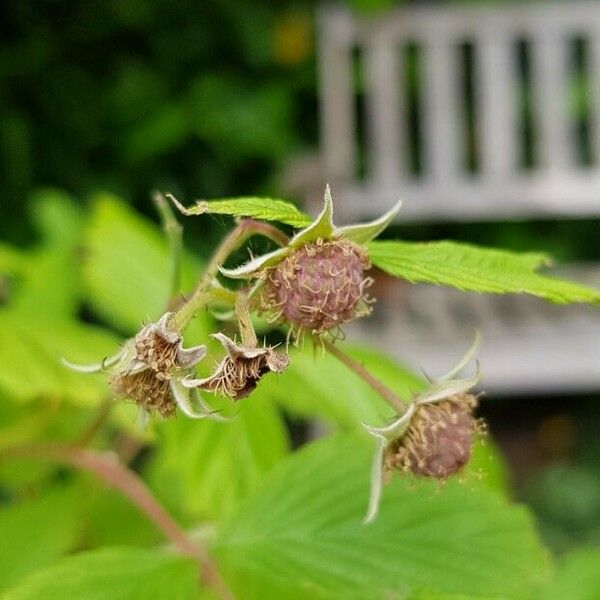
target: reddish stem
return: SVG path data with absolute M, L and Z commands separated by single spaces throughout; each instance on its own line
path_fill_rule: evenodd
M 182 554 L 196 559 L 200 565 L 203 578 L 225 600 L 234 600 L 234 597 L 219 574 L 217 567 L 204 547 L 192 541 L 173 518 L 157 500 L 145 484 L 136 474 L 120 463 L 115 454 L 96 452 L 74 446 L 43 444 L 15 448 L 2 452 L 4 456 L 35 458 L 65 463 L 83 470 L 92 473 L 109 485 L 117 489 L 154 523 L 177 548 Z
M 403 414 L 406 409 L 406 404 L 388 387 L 382 382 L 374 376 L 361 364 L 340 349 L 332 343 L 326 340 L 321 340 L 327 351 L 334 356 L 361 378 L 370 385 L 372 389 L 394 408 L 399 414 Z

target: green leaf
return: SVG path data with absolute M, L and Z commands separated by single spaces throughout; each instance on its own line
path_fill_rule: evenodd
M 81 207 L 73 197 L 63 191 L 50 188 L 38 190 L 32 195 L 30 209 L 32 219 L 41 235 L 44 244 L 52 246 L 67 246 L 72 248 L 79 241 L 84 221 L 84 216 Z
M 30 318 L 25 320 L 22 315 L 9 311 L 0 311 L 0 388 L 19 401 L 30 401 L 37 398 L 64 398 L 79 404 L 95 403 L 106 396 L 108 390 L 104 375 L 87 375 L 73 372 L 60 363 L 61 356 L 67 358 L 73 362 L 92 363 L 112 354 L 118 349 L 119 340 L 100 328 L 69 321 L 60 321 Z
M 40 403 L 34 406 L 12 402 L 3 393 L 0 397 L 0 452 L 7 448 L 20 445 L 31 441 L 39 437 L 46 430 L 56 413 L 56 406 L 52 406 L 51 403 Z M 4 465 L 0 464 L 0 477 Z
M 565 557 L 559 565 L 555 578 L 544 590 L 540 597 L 544 600 L 597 600 L 600 596 L 600 548 L 578 550 Z
M 318 348 L 307 348 L 292 352 L 290 365 L 283 374 L 273 377 L 265 378 L 253 395 L 253 399 L 257 398 L 276 401 L 293 414 L 304 417 L 318 417 L 331 424 L 354 429 L 362 422 L 375 423 L 389 418 L 394 414 L 389 406 L 362 380 L 334 357 Z M 375 376 L 380 378 L 403 399 L 407 400 L 423 386 L 423 380 L 380 352 L 355 346 L 344 346 L 344 350 L 368 368 Z
M 490 490 L 502 493 L 509 498 L 511 488 L 508 468 L 504 461 L 500 450 L 489 434 L 474 444 L 471 458 L 465 469 L 464 473 L 461 474 L 461 478 L 468 479 L 469 485 L 480 483 L 483 486 Z
M 3 600 L 63 600 L 67 598 L 81 600 L 191 600 L 199 597 L 197 564 L 191 559 L 169 554 L 156 550 L 146 550 L 121 547 L 113 547 L 89 552 L 62 559 L 60 562 L 25 579 L 6 593 Z
M 76 314 L 80 297 L 80 279 L 76 262 L 80 245 L 83 220 L 81 211 L 72 198 L 64 193 L 50 190 L 43 190 L 34 195 L 31 210 L 35 222 L 42 236 L 42 240 L 36 249 L 28 253 L 27 268 L 21 272 L 21 279 L 10 299 L 11 307 L 25 315 L 43 316 L 51 319 L 72 316 Z
M 294 204 L 280 199 L 253 197 L 241 197 L 228 199 L 207 201 L 199 200 L 191 208 L 185 208 L 178 204 L 179 209 L 189 215 L 218 214 L 239 217 L 248 217 L 268 221 L 276 221 L 296 227 L 303 227 L 311 223 L 311 218 L 298 210 Z
M 71 443 L 79 437 L 95 416 L 92 406 L 88 411 L 70 403 L 61 402 L 57 393 L 26 403 L 16 401 L 0 391 L 0 453 L 5 449 L 33 443 L 34 444 Z M 10 490 L 15 496 L 30 495 L 30 491 L 45 486 L 56 478 L 57 473 L 61 467 L 50 461 L 37 460 L 25 457 L 13 456 L 0 461 L 0 488 L 4 491 Z M 114 411 L 115 420 L 120 411 Z M 134 419 L 130 414 L 129 423 Z M 126 422 L 121 415 L 121 421 Z
M 524 508 L 509 505 L 504 498 L 481 487 L 473 489 L 454 480 L 442 488 L 434 482 L 423 482 L 416 485 L 396 476 L 385 490 L 380 516 L 372 525 L 361 525 L 367 501 L 372 445 L 354 436 L 334 436 L 301 450 L 279 466 L 261 488 L 222 529 L 215 543 L 214 552 L 230 584 L 244 600 L 268 598 L 305 599 L 368 599 L 459 596 L 511 599 L 529 597 L 533 588 L 544 582 L 548 574 L 548 558 L 536 535 L 529 515 Z
M 163 314 L 169 294 L 171 266 L 166 240 L 158 227 L 143 218 L 126 205 L 107 193 L 95 197 L 90 224 L 86 237 L 86 261 L 84 265 L 84 277 L 90 302 L 96 311 L 111 324 L 130 333 L 136 332 L 143 321 L 156 320 Z M 183 261 L 184 279 L 190 285 L 198 276 L 200 270 L 197 262 L 188 257 Z M 202 321 L 201 317 L 195 320 Z
M 275 407 L 252 397 L 251 402 L 240 404 L 239 412 L 231 422 L 217 422 L 208 420 L 199 422 L 184 418 L 165 421 L 157 425 L 158 443 L 148 469 L 149 480 L 158 493 L 170 506 L 187 515 L 199 518 L 218 519 L 229 513 L 240 501 L 257 488 L 263 477 L 287 453 L 288 441 L 285 426 Z
M 105 488 L 95 480 L 86 481 L 88 494 L 85 499 L 86 505 L 86 540 L 90 547 L 117 545 L 146 546 L 162 542 L 163 538 L 156 526 L 135 506 L 119 492 Z
M 80 293 L 78 276 L 74 259 L 74 249 L 64 246 L 59 247 L 44 247 L 29 255 L 28 267 L 23 274 L 23 279 L 16 288 L 10 299 L 11 308 L 21 313 L 25 317 L 33 315 L 37 317 L 44 316 L 51 319 L 75 316 L 77 309 L 77 305 Z
M 74 488 L 55 488 L 31 500 L 3 507 L 0 513 L 0 538 L 3 542 L 0 546 L 0 590 L 6 589 L 34 571 L 50 564 L 74 547 L 80 532 L 80 511 L 77 505 Z
M 0 242 L 0 274 L 7 275 L 12 275 L 19 274 L 27 268 L 28 264 L 28 258 L 25 253 L 20 250 L 2 242 Z
M 423 243 L 396 241 L 374 241 L 367 246 L 373 264 L 389 274 L 413 282 L 423 282 L 454 287 L 466 291 L 494 293 L 525 293 L 540 297 L 555 303 L 589 302 L 600 303 L 600 291 L 563 280 L 539 274 L 535 270 L 549 262 L 544 255 L 530 253 L 520 254 L 502 250 L 483 248 L 448 241 Z

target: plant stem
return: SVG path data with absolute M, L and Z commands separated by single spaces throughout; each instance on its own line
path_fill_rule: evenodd
M 170 252 L 171 264 L 171 280 L 167 308 L 172 308 L 174 304 L 178 301 L 181 288 L 181 269 L 183 249 L 182 240 L 182 227 L 175 217 L 170 204 L 160 192 L 156 191 L 151 195 L 153 200 L 161 217 L 163 228 L 167 238 Z
M 256 347 L 258 343 L 250 312 L 249 302 L 247 294 L 241 291 L 238 295 L 235 307 L 237 316 L 242 345 L 250 347 Z
M 247 239 L 254 235 L 261 235 L 270 239 L 281 246 L 286 245 L 289 240 L 287 236 L 274 226 L 251 219 L 243 219 L 238 224 L 223 240 L 216 250 L 209 262 L 204 273 L 191 297 L 175 314 L 170 321 L 169 326 L 172 330 L 180 332 L 185 329 L 197 311 L 206 304 L 207 300 L 210 296 L 209 291 L 220 267 L 233 251 L 239 248 Z
M 400 414 L 403 414 L 406 410 L 406 404 L 389 388 L 382 382 L 370 373 L 365 367 L 332 343 L 326 340 L 322 340 L 324 347 L 330 353 L 361 378 L 378 394 Z
M 2 456 L 36 458 L 64 463 L 94 474 L 109 485 L 117 489 L 156 525 L 181 553 L 197 560 L 201 568 L 203 578 L 218 594 L 224 600 L 234 600 L 234 597 L 219 574 L 218 568 L 204 547 L 197 542 L 192 541 L 173 518 L 157 500 L 142 480 L 132 471 L 120 463 L 114 454 L 106 452 L 96 452 L 72 446 L 53 444 L 41 444 L 37 445 L 25 446 L 10 449 L 2 453 Z

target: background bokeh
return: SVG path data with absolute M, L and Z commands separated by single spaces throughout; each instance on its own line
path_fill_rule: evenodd
M 159 187 L 187 199 L 257 194 L 293 197 L 284 174 L 293 159 L 317 152 L 319 142 L 318 105 L 314 28 L 315 2 L 303 0 L 289 2 L 270 0 L 37 0 L 10 0 L 0 3 L 0 239 L 26 248 L 36 243 L 35 197 L 43 187 L 62 189 L 84 204 L 99 190 L 113 193 L 155 219 L 148 192 Z M 585 396 L 487 398 L 483 410 L 511 466 L 516 493 L 534 508 L 548 543 L 559 552 L 580 544 L 600 544 L 600 413 L 598 398 L 592 391 Z M 396 233 L 408 239 L 440 239 L 446 237 L 509 248 L 544 250 L 562 260 L 600 260 L 597 220 L 579 220 L 398 226 Z M 187 243 L 201 252 L 227 229 L 228 221 L 212 219 L 210 228 L 196 222 L 189 225 Z M 583 81 L 574 81 L 570 107 L 580 122 L 582 155 L 586 157 L 587 98 L 590 92 Z M 350 3 L 358 10 L 377 12 L 395 4 L 392 0 L 356 0 Z

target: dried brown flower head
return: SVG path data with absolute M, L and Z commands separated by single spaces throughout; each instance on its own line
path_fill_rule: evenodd
M 237 344 L 221 332 L 211 336 L 221 342 L 227 352 L 225 356 L 217 366 L 213 374 L 205 379 L 184 379 L 183 383 L 186 387 L 202 389 L 214 393 L 220 393 L 234 400 L 238 400 L 247 396 L 255 389 L 258 382 L 264 375 L 270 372 L 280 373 L 289 365 L 289 357 L 285 354 L 278 353 L 271 347 L 253 347 Z
M 190 373 L 190 369 L 206 355 L 205 345 L 184 349 L 181 335 L 169 329 L 168 324 L 173 313 L 166 313 L 158 322 L 147 325 L 132 339 L 128 340 L 116 355 L 93 365 L 81 366 L 64 361 L 66 365 L 75 370 L 87 373 L 107 371 L 111 388 L 118 397 L 131 399 L 148 414 L 157 413 L 164 417 L 172 416 L 178 406 L 188 416 L 194 418 L 204 418 L 212 415 L 213 411 L 203 405 L 200 398 L 194 397 L 195 402 L 203 409 L 199 412 L 192 406 L 189 389 L 182 385 L 181 379 Z
M 157 412 L 164 417 L 172 416 L 175 412 L 176 406 L 170 387 L 168 379 L 161 379 L 156 372 L 147 369 L 137 372 L 117 374 L 111 382 L 111 387 L 117 397 L 130 399 L 150 414 Z

